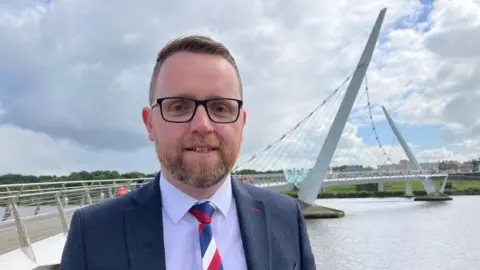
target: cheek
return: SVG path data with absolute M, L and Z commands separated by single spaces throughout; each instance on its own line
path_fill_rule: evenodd
M 226 127 L 224 128 L 220 128 L 216 130 L 217 133 L 219 137 L 225 144 L 230 150 L 235 150 L 241 142 L 242 138 L 242 130 L 236 127 Z
M 182 141 L 185 133 L 185 129 L 178 125 L 172 125 L 168 123 L 162 123 L 164 124 L 156 125 L 155 128 L 156 140 L 159 145 L 161 146 L 168 147 L 169 145 L 173 145 L 180 144 Z

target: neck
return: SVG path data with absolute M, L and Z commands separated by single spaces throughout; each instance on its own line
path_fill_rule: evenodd
M 222 186 L 225 181 L 229 180 L 229 177 L 225 177 L 218 183 L 208 188 L 199 188 L 188 185 L 175 179 L 170 175 L 167 173 L 162 172 L 163 175 L 165 179 L 166 180 L 171 184 L 186 194 L 195 199 L 200 200 L 204 200 L 208 199 Z

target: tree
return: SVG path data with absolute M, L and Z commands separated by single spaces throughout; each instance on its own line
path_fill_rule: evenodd
M 473 166 L 473 171 L 475 172 L 477 171 L 480 164 L 480 158 L 476 159 L 474 159 L 471 161 Z

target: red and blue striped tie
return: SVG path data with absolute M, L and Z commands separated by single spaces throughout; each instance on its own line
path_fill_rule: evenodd
M 201 251 L 202 259 L 203 270 L 223 270 L 222 261 L 213 236 L 211 224 L 211 218 L 216 208 L 209 202 L 205 202 L 198 204 L 194 205 L 189 211 L 199 222 L 199 235 Z

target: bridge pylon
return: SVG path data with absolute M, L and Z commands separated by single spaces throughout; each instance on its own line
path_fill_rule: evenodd
M 436 188 L 432 178 L 430 177 L 424 177 L 421 182 L 428 196 L 415 197 L 415 201 L 437 201 L 452 200 L 452 198 L 448 196 L 443 193 L 446 182 L 448 178 L 448 174 L 444 179 L 441 187 L 439 191 L 436 191 Z M 411 170 L 422 171 L 421 167 L 410 148 L 404 139 L 397 127 L 395 123 L 392 119 L 384 106 L 381 107 L 389 124 L 396 137 L 403 149 L 409 161 L 409 166 Z
M 300 184 L 298 195 L 298 199 L 304 208 L 305 216 L 314 218 L 318 212 L 318 217 L 323 217 L 322 213 L 324 213 L 325 208 L 319 206 L 315 206 L 314 202 L 322 188 L 323 182 L 326 175 L 333 156 L 353 106 L 367 70 L 374 51 L 387 9 L 383 8 L 379 13 L 370 35 L 367 41 L 364 49 L 355 71 L 350 81 L 343 100 L 340 106 L 321 149 L 314 166 Z M 343 211 L 331 209 L 328 209 L 339 213 L 339 216 L 343 216 Z

